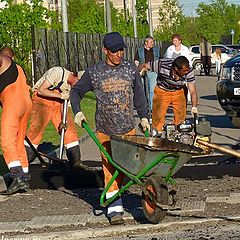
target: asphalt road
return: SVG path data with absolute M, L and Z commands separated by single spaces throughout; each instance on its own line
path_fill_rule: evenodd
M 14 235 L 19 239 L 23 238 L 44 240 L 42 239 L 88 239 L 92 238 L 103 239 L 112 239 L 116 240 L 121 239 L 149 239 L 153 240 L 174 239 L 200 240 L 209 239 L 223 240 L 228 239 L 240 239 L 239 226 L 239 217 L 230 221 L 223 221 L 223 219 L 209 219 L 205 220 L 199 216 L 191 220 L 187 218 L 176 220 L 166 221 L 160 224 L 143 224 L 141 223 L 127 224 L 123 226 L 109 226 L 101 217 L 102 225 L 99 222 L 97 226 L 87 226 L 79 228 L 78 230 L 70 231 L 71 229 L 62 228 L 59 233 L 47 229 L 42 233 L 35 233 L 24 235 Z M 206 117 L 211 123 L 213 135 L 212 136 L 212 142 L 219 145 L 227 148 L 231 148 L 239 142 L 239 136 L 240 130 L 234 127 L 218 103 L 215 90 L 217 78 L 212 76 L 208 77 L 202 76 L 196 76 L 196 81 L 199 98 L 199 106 L 198 106 L 200 117 Z M 189 201 L 190 197 L 193 202 L 197 200 L 202 200 L 202 198 L 198 198 L 200 190 L 202 196 L 206 193 L 196 187 L 203 184 L 202 180 L 208 180 L 208 175 L 207 168 L 212 166 L 203 166 L 202 172 L 206 173 L 205 179 L 198 178 L 194 183 L 186 174 L 194 175 L 201 171 L 199 167 L 196 173 L 193 173 L 194 168 L 190 171 L 191 165 L 186 167 L 186 171 L 179 171 L 179 175 L 177 180 L 180 184 L 180 193 L 185 192 L 181 198 Z M 99 160 L 99 155 L 97 147 L 93 144 L 89 144 L 88 138 L 82 144 L 82 155 L 85 161 Z M 220 197 L 225 197 L 221 189 L 217 189 L 213 182 L 217 181 L 222 186 L 223 177 L 216 177 L 206 183 L 212 183 L 204 188 L 209 197 L 212 197 L 211 192 Z M 240 188 L 236 187 L 235 181 L 238 181 L 239 174 L 232 177 L 231 191 L 238 195 Z M 187 195 L 187 191 L 191 192 L 190 185 L 192 185 L 195 192 Z M 190 111 L 191 107 L 189 103 L 188 108 L 188 118 L 191 119 Z M 230 170 L 231 164 L 226 169 L 223 165 L 222 169 L 230 171 L 234 171 L 234 169 Z M 169 114 L 166 121 L 170 121 L 172 116 Z M 186 184 L 184 181 L 188 181 L 188 189 L 185 188 Z M 229 179 L 225 178 L 225 186 Z M 221 211 L 221 203 L 217 206 Z M 235 205 L 228 205 L 233 209 Z M 236 217 L 240 212 L 236 211 Z M 94 216 L 93 220 L 97 219 L 97 216 Z M 212 171 L 213 174 L 217 173 Z M 240 196 L 232 194 L 234 196 Z M 238 170 L 234 167 L 236 171 Z
M 196 84 L 199 97 L 199 104 L 198 108 L 200 116 L 204 116 L 211 122 L 212 132 L 212 142 L 224 147 L 228 147 L 230 148 L 238 143 L 240 138 L 240 130 L 235 128 L 232 124 L 228 117 L 227 117 L 219 104 L 217 100 L 216 93 L 216 83 L 217 77 L 211 76 L 196 76 Z

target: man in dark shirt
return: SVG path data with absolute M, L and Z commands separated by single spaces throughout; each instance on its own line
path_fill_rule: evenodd
M 141 123 L 143 130 L 150 130 L 150 126 L 147 117 L 148 115 L 146 99 L 145 98 L 140 76 L 137 68 L 134 63 L 123 59 L 123 50 L 126 46 L 121 35 L 117 32 L 112 32 L 105 35 L 103 42 L 103 50 L 106 56 L 106 60 L 102 61 L 87 69 L 85 71 L 79 82 L 71 89 L 70 98 L 75 117 L 74 121 L 78 126 L 82 126 L 82 122 L 86 120 L 85 116 L 81 111 L 80 103 L 85 93 L 92 90 L 96 95 L 96 113 L 95 115 L 97 134 L 99 140 L 111 156 L 110 134 L 132 135 L 135 134 L 135 122 L 133 109 L 134 105 L 141 120 Z M 119 198 L 108 206 L 107 215 L 111 224 L 123 224 L 122 214 L 123 215 L 122 199 Z M 106 187 L 115 171 L 115 169 L 108 161 L 106 157 L 102 153 L 102 159 L 105 185 Z M 122 175 L 113 182 L 106 195 L 107 199 L 117 193 L 121 185 Z
M 154 46 L 154 41 L 153 37 L 149 36 L 146 36 L 144 42 L 144 47 L 142 47 L 138 48 L 134 58 L 134 61 L 137 66 L 140 64 L 151 62 L 152 62 L 159 59 L 160 57 L 160 50 L 158 47 Z M 149 95 L 150 107 L 152 111 L 152 104 L 154 92 L 154 89 L 156 85 L 157 73 L 152 71 L 147 71 L 145 75 L 148 85 L 149 93 Z M 148 97 L 148 93 L 146 93 L 147 95 Z
M 192 68 L 190 68 L 188 59 L 184 56 L 180 56 L 175 59 L 161 59 L 144 65 L 147 69 L 151 69 L 158 73 L 157 85 L 154 91 L 153 106 L 153 128 L 156 128 L 161 134 L 163 126 L 165 122 L 165 116 L 168 108 L 171 104 L 174 114 L 174 124 L 177 125 L 184 121 L 186 117 L 186 100 L 184 92 L 184 87 L 187 82 L 191 98 L 192 105 L 191 114 L 198 113 L 197 108 L 197 92 L 196 90 L 194 73 Z

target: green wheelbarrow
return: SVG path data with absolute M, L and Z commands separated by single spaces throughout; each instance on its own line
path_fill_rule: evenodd
M 112 154 L 112 158 L 99 141 L 95 135 L 85 122 L 83 126 L 104 155 L 105 155 L 108 160 L 116 169 L 110 181 L 102 193 L 100 199 L 100 205 L 104 208 L 121 196 L 122 193 L 134 184 L 140 185 L 142 190 L 142 205 L 144 214 L 149 221 L 153 223 L 159 223 L 164 218 L 167 213 L 167 210 L 173 208 L 170 204 L 168 185 L 173 186 L 175 182 L 172 177 L 185 163 L 191 159 L 192 155 L 197 155 L 201 154 L 202 150 L 201 148 L 174 142 L 166 139 L 155 138 L 142 136 L 128 136 L 116 135 L 110 136 Z M 106 194 L 113 182 L 119 175 L 121 172 L 129 179 L 124 186 L 121 187 L 117 193 L 110 198 L 106 200 Z

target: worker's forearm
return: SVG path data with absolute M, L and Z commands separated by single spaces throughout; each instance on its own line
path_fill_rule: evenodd
M 198 98 L 197 93 L 193 93 L 192 95 L 191 93 L 191 98 L 192 106 L 195 107 L 197 106 L 198 102 Z
M 60 98 L 61 100 L 61 93 L 56 91 L 45 90 L 43 91 L 39 89 L 38 88 L 38 92 L 37 90 L 39 96 L 46 97 L 56 98 Z

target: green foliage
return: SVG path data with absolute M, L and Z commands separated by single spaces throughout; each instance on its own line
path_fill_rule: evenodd
M 141 38 L 145 37 L 145 36 L 150 34 L 149 25 L 148 21 L 147 16 L 148 5 L 146 0 L 137 0 L 136 3 L 137 19 L 137 23 L 138 37 Z
M 49 11 L 42 6 L 42 0 L 32 0 L 30 5 L 26 3 L 17 4 L 13 4 L 13 0 L 6 0 L 7 6 L 0 10 L 0 42 L 2 46 L 8 46 L 13 48 L 16 54 L 16 62 L 22 65 L 29 76 L 30 76 L 31 66 L 31 59 L 30 55 L 31 51 L 31 26 L 42 27 L 47 27 L 47 22 L 45 21 L 49 18 L 48 12 Z
M 97 1 L 95 0 L 69 0 L 68 3 L 68 14 L 69 26 L 69 30 L 73 32 L 90 33 L 101 33 L 105 32 L 104 19 L 104 8 L 103 4 L 97 3 Z
M 186 21 L 186 17 L 183 14 L 182 10 L 180 6 L 178 6 L 178 1 L 176 0 L 163 0 L 163 2 L 160 8 L 159 9 L 159 17 L 160 23 L 159 27 L 155 30 L 155 34 L 156 38 L 164 41 L 168 41 L 171 39 L 171 35 L 175 33 L 177 33 L 181 34 L 185 31 L 183 31 L 183 25 L 184 27 Z
M 239 23 L 240 17 L 239 18 L 240 7 L 239 5 L 233 4 L 229 5 L 226 0 L 216 0 L 209 4 L 200 3 L 197 9 L 197 13 L 199 16 L 197 20 L 197 26 L 198 31 L 197 32 L 198 36 L 204 36 L 212 43 L 220 43 L 222 36 L 226 35 L 230 36 L 230 31 L 231 29 L 235 30 L 235 43 L 238 39 L 240 34 L 240 27 Z

